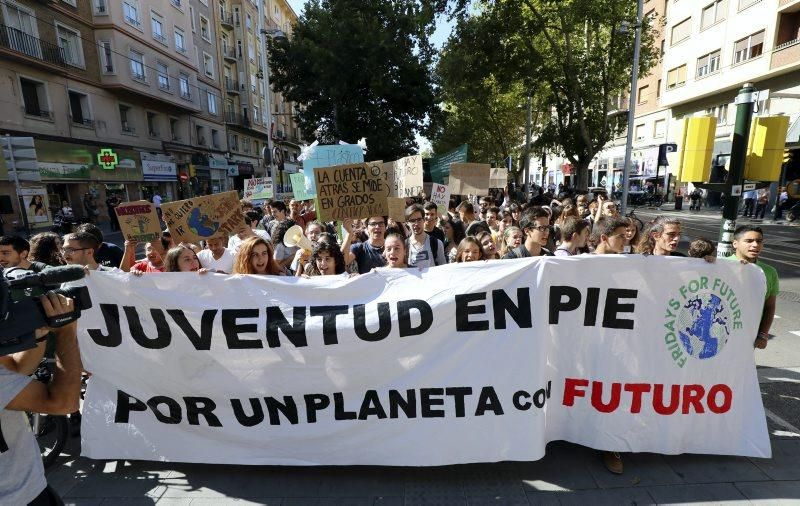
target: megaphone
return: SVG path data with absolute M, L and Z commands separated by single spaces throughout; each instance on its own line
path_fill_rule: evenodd
M 302 227 L 298 225 L 294 225 L 287 230 L 284 236 L 283 242 L 286 247 L 293 247 L 298 246 L 304 250 L 311 252 L 313 248 L 311 241 L 306 237 L 304 236 Z

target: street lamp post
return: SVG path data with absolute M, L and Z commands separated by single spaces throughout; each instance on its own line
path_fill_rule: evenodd
M 532 100 L 530 94 L 527 98 L 526 136 L 524 154 L 524 179 L 523 190 L 526 194 L 526 198 L 528 197 L 530 188 L 529 189 L 530 153 L 531 134 L 532 122 Z
M 273 180 L 273 186 L 275 183 L 274 172 L 273 168 L 274 150 L 272 139 L 272 120 L 271 105 L 269 71 L 267 52 L 267 37 L 280 38 L 285 38 L 285 34 L 280 29 L 266 29 L 264 23 L 265 17 L 264 6 L 264 2 L 258 0 L 258 29 L 261 36 L 263 45 L 260 57 L 260 64 L 262 71 L 265 88 L 264 93 L 264 99 L 262 103 L 262 109 L 266 118 L 267 127 L 268 131 L 267 136 L 267 155 L 266 160 L 269 177 Z
M 635 27 L 634 52 L 629 99 L 629 103 L 626 146 L 622 183 L 623 187 L 621 206 L 621 211 L 624 216 L 626 212 L 629 191 L 629 177 L 631 162 L 632 148 L 634 125 L 634 116 L 637 90 L 639 59 L 640 54 L 641 34 L 643 15 L 643 0 L 638 0 L 637 5 L 637 19 Z

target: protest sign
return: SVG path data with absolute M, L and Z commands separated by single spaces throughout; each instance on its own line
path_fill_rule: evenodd
M 213 237 L 220 236 L 229 236 L 247 228 L 243 219 L 238 196 L 236 190 L 222 193 L 162 204 L 162 212 L 163 218 L 175 242 L 189 242 L 193 243 Z
M 432 157 L 429 161 L 430 173 L 432 181 L 440 183 L 447 184 L 446 178 L 448 177 L 451 163 L 467 163 L 468 144 L 464 144 L 449 152 Z
M 83 407 L 81 451 L 88 458 L 263 465 L 434 465 L 540 459 L 549 441 L 564 440 L 600 450 L 670 454 L 697 453 L 770 457 L 770 445 L 753 356 L 753 341 L 763 307 L 765 282 L 759 267 L 724 261 L 709 264 L 692 259 L 631 255 L 526 258 L 526 259 L 451 264 L 424 270 L 380 268 L 360 277 L 322 276 L 309 279 L 207 274 L 199 290 L 196 275 L 167 273 L 130 280 L 128 273 L 98 272 L 85 278 L 94 303 L 78 322 L 79 345 L 85 369 L 92 373 Z
M 304 150 L 303 168 L 303 172 L 306 182 L 307 193 L 312 199 L 317 197 L 316 182 L 314 176 L 314 169 L 321 167 L 326 167 L 349 164 L 363 163 L 364 159 L 362 147 L 357 144 L 339 144 L 335 145 L 317 145 Z
M 159 238 L 161 234 L 161 225 L 154 204 L 145 200 L 140 201 L 120 203 L 115 209 L 120 227 L 121 232 L 125 240 L 139 242 L 148 242 Z
M 273 189 L 273 184 L 271 178 L 251 178 L 246 180 L 243 195 L 244 199 L 255 200 L 265 200 L 273 198 L 274 194 Z
M 448 186 L 443 184 L 433 183 L 431 191 L 431 202 L 437 205 L 438 214 L 441 216 L 447 214 L 450 198 L 450 190 Z
M 419 195 L 423 190 L 423 172 L 422 159 L 421 155 L 415 155 L 402 158 L 396 161 L 384 163 L 383 166 L 386 171 L 389 186 L 391 191 L 391 195 L 395 197 L 414 197 Z
M 294 196 L 295 199 L 303 201 L 308 200 L 315 198 L 314 195 L 310 195 L 306 187 L 306 181 L 305 177 L 303 173 L 293 173 L 289 175 Z
M 399 223 L 404 223 L 405 219 L 406 199 L 403 197 L 388 197 L 387 200 L 388 210 L 388 214 L 389 218 Z
M 508 183 L 508 168 L 490 168 L 490 188 L 504 188 Z
M 353 164 L 330 167 L 322 167 L 314 169 L 318 201 L 317 210 L 319 220 L 324 221 L 342 220 L 349 218 L 365 218 L 371 216 L 383 216 L 388 215 L 387 197 L 389 196 L 389 188 L 383 178 L 382 162 Z
M 449 186 L 452 194 L 459 195 L 489 195 L 490 181 L 490 171 L 491 167 L 489 164 L 469 163 L 456 163 L 450 165 Z

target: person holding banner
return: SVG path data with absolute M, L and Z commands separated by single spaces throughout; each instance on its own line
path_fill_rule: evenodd
M 525 211 L 520 220 L 520 227 L 525 237 L 524 242 L 520 246 L 513 249 L 503 256 L 503 259 L 507 259 L 522 258 L 540 256 L 554 256 L 551 252 L 544 247 L 549 238 L 550 232 L 550 215 L 543 207 L 534 207 Z
M 385 238 L 383 256 L 385 260 L 385 266 L 393 268 L 408 268 L 407 261 L 406 262 L 407 254 L 404 238 L 397 234 L 390 234 Z
M 279 266 L 274 258 L 274 254 L 271 243 L 258 236 L 253 236 L 244 240 L 239 249 L 233 269 L 233 274 L 247 274 L 270 275 L 282 276 L 287 275 L 287 271 Z
M 169 250 L 166 255 L 166 272 L 196 272 L 200 274 L 207 274 L 209 270 L 201 267 L 199 258 L 195 251 L 186 245 L 182 244 Z
M 597 222 L 593 228 L 589 243 L 594 246 L 593 254 L 606 254 L 623 253 L 625 246 L 626 235 L 628 227 L 627 222 L 621 219 L 605 218 Z
M 367 219 L 367 229 L 368 237 L 367 241 L 351 244 L 355 233 L 352 219 L 344 220 L 343 225 L 346 233 L 341 248 L 346 264 L 356 261 L 359 274 L 367 273 L 376 267 L 383 267 L 386 263 L 384 254 L 385 236 L 388 220 L 388 216 L 374 216 Z M 405 263 L 405 257 L 402 262 Z
M 124 253 L 122 261 L 119 267 L 122 271 L 126 272 L 137 271 L 142 273 L 165 272 L 165 265 L 163 260 L 170 241 L 162 236 L 160 239 L 145 243 L 145 258 L 138 261 L 135 260 L 135 253 L 138 242 L 126 240 L 124 244 Z
M 314 266 L 312 269 L 308 269 L 308 273 L 304 277 L 345 274 L 346 268 L 343 255 L 334 237 L 329 234 L 324 235 L 332 237 L 323 241 L 319 241 L 314 247 L 312 252 L 310 264 Z
M 455 263 L 478 261 L 479 260 L 486 260 L 481 244 L 475 237 L 467 236 L 460 242 L 456 252 Z
M 406 248 L 408 252 L 407 264 L 411 267 L 426 268 L 446 264 L 447 260 L 444 251 L 444 246 L 442 242 L 431 236 L 425 231 L 424 224 L 425 219 L 424 214 L 425 211 L 422 206 L 417 203 L 406 208 L 405 213 L 405 222 L 411 226 L 411 235 L 406 241 Z

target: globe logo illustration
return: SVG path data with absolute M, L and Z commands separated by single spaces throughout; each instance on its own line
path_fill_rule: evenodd
M 731 319 L 728 309 L 719 296 L 709 291 L 700 291 L 686 300 L 677 316 L 676 325 L 681 344 L 688 355 L 701 360 L 712 358 L 721 352 L 729 337 L 730 333 L 729 323 Z
M 214 235 L 220 227 L 219 223 L 211 220 L 206 214 L 203 214 L 199 208 L 194 208 L 191 212 L 188 221 L 189 228 L 197 235 L 203 237 L 210 237 Z

